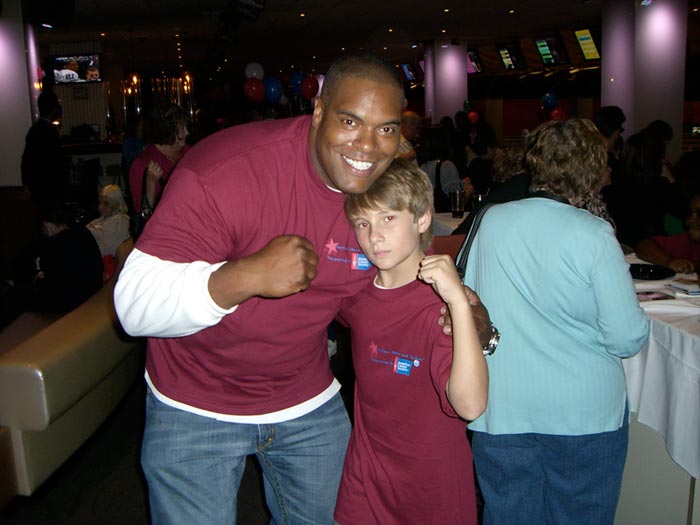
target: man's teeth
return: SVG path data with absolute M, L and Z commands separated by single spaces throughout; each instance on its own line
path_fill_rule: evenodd
M 343 157 L 346 162 L 351 165 L 354 169 L 361 170 L 368 170 L 373 164 L 372 162 L 360 161 L 355 160 L 347 157 Z

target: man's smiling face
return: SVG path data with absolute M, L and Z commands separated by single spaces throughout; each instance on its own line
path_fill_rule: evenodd
M 386 169 L 392 161 L 398 148 L 400 139 L 400 119 L 404 104 L 403 92 L 394 85 L 353 76 L 346 76 L 341 81 L 331 99 L 324 105 L 320 98 L 316 100 L 310 136 L 310 148 L 313 163 L 321 179 L 326 185 L 346 193 L 363 193 Z

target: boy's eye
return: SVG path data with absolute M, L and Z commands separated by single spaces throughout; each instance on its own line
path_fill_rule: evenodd
M 385 221 L 388 222 L 392 222 L 396 217 L 392 215 L 389 215 L 385 217 Z
M 367 223 L 365 222 L 359 222 L 355 224 L 355 228 L 358 229 L 363 229 L 367 227 Z

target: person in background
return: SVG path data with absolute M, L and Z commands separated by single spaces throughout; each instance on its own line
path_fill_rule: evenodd
M 668 267 L 678 273 L 692 273 L 700 270 L 700 193 L 691 197 L 689 214 L 685 222 L 686 231 L 673 236 L 658 236 L 642 240 L 635 247 L 635 252 L 638 257 L 648 262 Z
M 93 237 L 87 229 L 81 225 L 74 225 L 64 208 L 58 206 L 53 208 L 43 208 L 41 215 L 44 237 L 40 242 L 36 253 L 34 282 L 35 296 L 35 306 L 39 309 L 62 314 L 71 311 L 91 297 L 103 285 L 103 264 L 99 248 Z
M 421 134 L 422 128 L 422 124 L 421 117 L 416 113 L 412 111 L 404 111 L 401 116 L 400 133 L 400 144 L 396 156 L 410 161 L 417 165 L 417 153 L 414 144 Z
M 44 91 L 38 96 L 38 106 L 40 117 L 31 127 L 26 135 L 25 146 L 21 161 L 22 183 L 31 196 L 33 202 L 40 214 L 53 210 L 64 203 L 65 188 L 68 182 L 69 164 L 68 158 L 63 151 L 59 132 L 54 122 L 61 117 L 61 106 L 59 98 L 54 92 Z
M 188 116 L 184 109 L 173 103 L 164 103 L 155 107 L 149 114 L 144 123 L 144 139 L 146 146 L 131 165 L 129 173 L 129 188 L 135 212 L 141 212 L 142 190 L 145 172 L 146 188 L 146 197 L 152 208 L 155 207 L 170 176 L 175 167 L 182 157 L 190 148 L 186 143 L 188 132 Z
M 121 188 L 113 183 L 100 189 L 98 197 L 98 209 L 101 216 L 85 225 L 93 236 L 99 247 L 104 266 L 104 281 L 108 280 L 114 272 L 114 258 L 121 243 L 130 238 L 128 209 Z
M 423 134 L 421 153 L 421 168 L 428 176 L 433 191 L 435 212 L 440 213 L 452 211 L 449 195 L 451 191 L 460 191 L 464 188 L 456 165 L 449 157 L 449 149 L 448 138 L 443 129 L 439 128 L 428 128 Z
M 668 170 L 665 166 L 666 145 L 663 136 L 658 134 L 655 124 L 649 129 L 645 129 L 629 137 L 624 143 L 621 159 L 621 175 L 610 187 L 615 195 L 614 199 L 608 199 L 608 208 L 617 228 L 617 236 L 622 244 L 633 247 L 643 239 L 666 234 L 665 224 L 668 216 L 675 217 L 682 222 L 687 214 L 688 196 L 684 195 L 682 186 L 667 176 Z
M 488 378 L 485 360 L 470 312 L 468 300 L 452 259 L 446 255 L 423 255 L 431 240 L 432 191 L 430 182 L 424 173 L 408 161 L 398 158 L 365 194 L 346 195 L 345 210 L 363 252 L 378 271 L 378 275 L 358 295 L 342 304 L 339 319 L 351 326 L 352 350 L 355 373 L 354 424 L 345 460 L 335 513 L 335 520 L 342 525 L 362 525 L 396 523 L 436 523 L 477 524 L 477 517 L 471 453 L 462 418 L 469 421 L 480 415 L 486 406 Z M 452 327 L 453 338 L 446 336 L 434 322 L 435 315 L 446 303 L 455 322 Z
M 393 66 L 372 55 L 350 56 L 339 59 L 328 71 L 312 115 L 229 127 L 200 141 L 180 162 L 157 210 L 125 264 L 115 288 L 115 306 L 123 328 L 132 335 L 148 336 L 146 420 L 141 459 L 148 485 L 153 524 L 235 523 L 237 493 L 247 456 L 256 455 L 262 469 L 267 503 L 275 523 L 332 524 L 334 506 L 351 425 L 328 360 L 327 329 L 344 298 L 353 296 L 373 279 L 375 271 L 364 259 L 343 209 L 344 193 L 364 193 L 391 164 L 399 145 L 401 113 L 405 105 L 404 84 Z M 489 340 L 490 326 L 475 297 L 470 297 L 482 339 Z
M 636 355 L 648 337 L 648 320 L 638 301 L 625 259 L 610 224 L 577 207 L 603 175 L 607 162 L 605 141 L 590 120 L 576 119 L 545 122 L 526 138 L 523 165 L 532 178 L 530 198 L 494 206 L 484 215 L 470 251 L 464 283 L 475 290 L 489 306 L 494 322 L 502 332 L 499 350 L 487 360 L 489 372 L 488 404 L 484 414 L 469 424 L 477 478 L 485 502 L 483 525 L 510 523 L 613 523 L 621 486 L 622 474 L 627 452 L 629 415 L 622 359 Z
M 129 119 L 125 127 L 124 134 L 122 141 L 122 168 L 125 174 L 129 174 L 132 163 L 142 152 L 144 147 L 143 132 L 143 119 L 138 116 L 136 116 Z

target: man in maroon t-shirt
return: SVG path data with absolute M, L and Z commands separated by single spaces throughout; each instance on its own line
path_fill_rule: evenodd
M 147 409 L 142 461 L 149 488 L 150 507 L 154 523 L 235 523 L 237 491 L 247 456 L 255 453 L 263 470 L 267 503 L 276 523 L 334 523 L 332 515 L 350 426 L 335 378 L 330 371 L 326 347 L 326 327 L 336 314 L 341 300 L 358 292 L 375 274 L 363 256 L 343 212 L 343 193 L 363 193 L 389 166 L 399 145 L 401 113 L 405 104 L 403 84 L 393 67 L 372 56 L 342 58 L 329 70 L 312 116 L 228 128 L 198 143 L 178 164 L 155 212 L 126 263 L 115 290 L 116 310 L 127 333 L 149 337 L 146 365 Z

